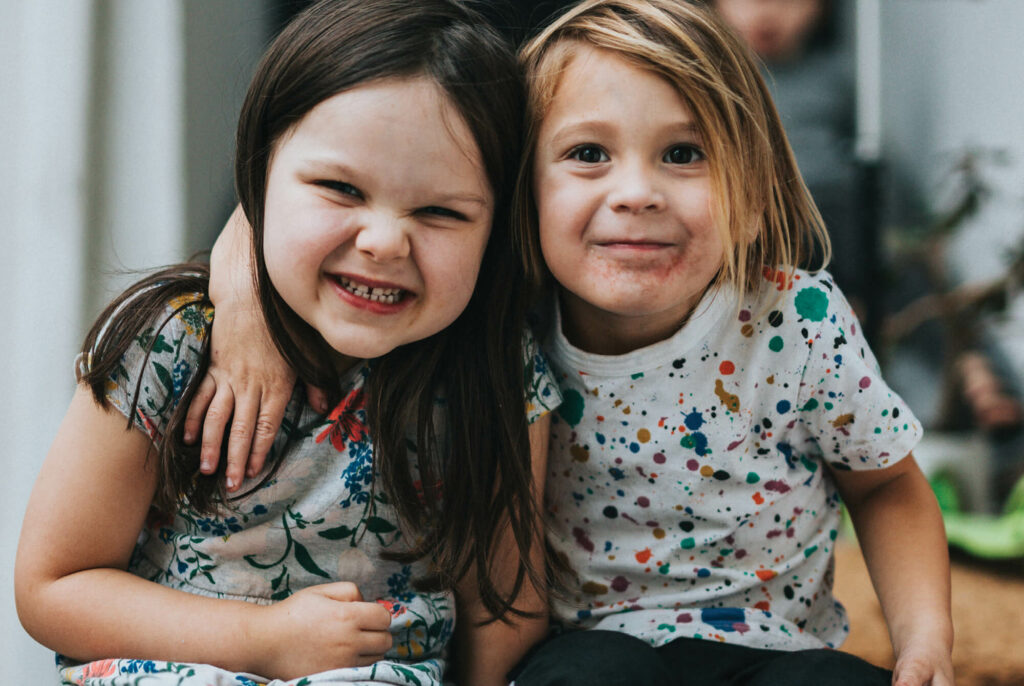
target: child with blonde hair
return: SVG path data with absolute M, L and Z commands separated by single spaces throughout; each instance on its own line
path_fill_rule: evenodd
M 527 43 L 521 53 L 529 94 L 527 145 L 517 189 L 517 221 L 532 274 L 544 297 L 538 330 L 564 399 L 553 421 L 545 492 L 548 539 L 561 565 L 571 570 L 550 604 L 555 633 L 513 672 L 516 685 L 738 684 L 951 686 L 952 682 L 948 560 L 939 509 L 910 452 L 922 435 L 920 425 L 900 398 L 886 386 L 849 305 L 828 274 L 793 268 L 815 249 L 828 253 L 825 229 L 800 176 L 764 82 L 746 46 L 706 6 L 675 0 L 589 0 L 569 10 Z M 836 650 L 850 631 L 845 612 L 831 593 L 841 504 L 849 509 L 889 626 L 896 659 L 893 673 Z

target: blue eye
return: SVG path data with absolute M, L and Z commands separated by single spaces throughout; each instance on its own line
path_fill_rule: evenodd
M 608 155 L 599 146 L 591 144 L 585 144 L 576 147 L 570 153 L 570 158 L 577 160 L 586 164 L 596 164 L 602 162 L 608 161 Z
M 704 159 L 704 154 L 698 147 L 688 144 L 680 144 L 672 147 L 667 151 L 663 157 L 663 161 L 667 163 L 680 165 L 693 164 Z
M 342 194 L 347 195 L 361 199 L 363 198 L 361 191 L 352 185 L 346 182 L 331 180 L 319 180 L 314 182 L 316 185 L 324 187 Z

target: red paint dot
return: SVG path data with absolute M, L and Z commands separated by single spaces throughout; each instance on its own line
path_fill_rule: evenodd
M 871 384 L 871 378 L 865 376 L 860 379 L 859 384 L 860 389 L 867 389 Z
M 720 373 L 724 375 L 730 375 L 735 372 L 735 367 L 732 362 L 727 360 L 722 362 L 719 367 Z
M 751 318 L 751 314 L 749 310 L 744 309 L 740 311 L 738 317 L 739 321 L 744 322 L 748 322 Z

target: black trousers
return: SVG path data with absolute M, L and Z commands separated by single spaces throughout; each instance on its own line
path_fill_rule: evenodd
M 586 630 L 554 636 L 530 652 L 509 676 L 519 686 L 890 686 L 892 673 L 849 654 L 829 649 L 793 651 L 766 650 L 726 644 L 711 640 L 681 638 L 658 648 L 627 634 L 612 631 Z

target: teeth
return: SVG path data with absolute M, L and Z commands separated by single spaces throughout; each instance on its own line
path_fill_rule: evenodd
M 373 288 L 369 287 L 364 284 L 358 283 L 344 277 L 339 277 L 339 281 L 345 289 L 354 294 L 374 302 L 378 302 L 386 304 L 394 304 L 400 299 L 404 289 L 396 288 Z

